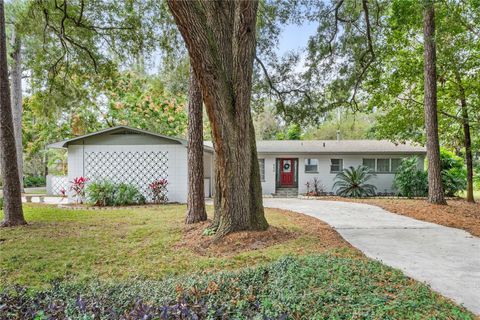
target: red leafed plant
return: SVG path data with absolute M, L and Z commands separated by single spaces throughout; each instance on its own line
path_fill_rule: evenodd
M 149 188 L 152 194 L 153 202 L 156 203 L 166 203 L 168 200 L 167 193 L 167 189 L 168 181 L 165 179 L 158 179 L 149 184 Z
M 72 191 L 77 203 L 83 203 L 83 200 L 85 196 L 85 186 L 89 179 L 85 177 L 81 176 L 82 177 L 77 177 L 72 180 L 74 181 L 70 181 L 71 187 L 70 185 L 70 190 Z

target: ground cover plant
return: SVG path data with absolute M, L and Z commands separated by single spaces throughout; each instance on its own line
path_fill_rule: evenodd
M 74 318 L 79 319 L 197 319 L 201 318 L 220 319 L 340 319 L 345 318 L 368 319 L 424 319 L 428 318 L 455 319 L 473 319 L 473 314 L 433 292 L 426 286 L 408 278 L 398 271 L 361 256 L 346 256 L 329 253 L 304 257 L 284 257 L 270 264 L 235 271 L 183 276 L 160 281 L 137 280 L 118 283 L 93 282 L 78 284 L 57 283 L 53 288 L 31 294 L 18 287 L 4 290 L 0 297 L 0 312 L 8 317 L 47 319 L 51 317 L 58 319 Z
M 87 203 L 98 206 L 118 206 L 138 204 L 144 204 L 146 200 L 139 190 L 134 185 L 123 183 L 113 183 L 109 181 L 96 181 L 87 185 L 85 195 L 86 193 Z

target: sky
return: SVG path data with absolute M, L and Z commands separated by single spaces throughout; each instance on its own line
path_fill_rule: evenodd
M 310 36 L 314 35 L 318 24 L 313 22 L 306 24 L 298 25 L 292 24 L 286 26 L 280 35 L 278 53 L 281 55 L 291 50 L 297 50 L 306 47 Z

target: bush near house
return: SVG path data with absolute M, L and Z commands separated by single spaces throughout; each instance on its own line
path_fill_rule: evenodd
M 46 185 L 46 181 L 45 177 L 41 176 L 34 176 L 28 175 L 23 178 L 24 186 L 25 187 L 29 188 L 30 187 L 42 187 Z
M 350 167 L 337 174 L 335 177 L 335 182 L 333 187 L 336 191 L 336 194 L 343 197 L 352 197 L 356 198 L 363 197 L 374 196 L 376 192 L 376 187 L 371 184 L 366 183 L 376 175 L 372 173 L 371 168 L 361 165 L 357 167 Z
M 418 158 L 414 156 L 403 160 L 398 169 L 395 175 L 394 181 L 394 185 L 399 195 L 410 198 L 417 197 L 425 197 L 428 193 L 428 187 L 427 172 L 422 170 L 418 170 Z
M 442 180 L 446 196 L 455 196 L 460 192 L 466 190 L 467 181 L 467 175 L 465 166 L 464 161 L 461 157 L 456 156 L 454 153 L 442 148 L 440 151 L 441 164 L 442 168 Z
M 87 203 L 98 206 L 119 206 L 126 205 L 143 204 L 146 202 L 145 198 L 137 188 L 133 185 L 124 183 L 116 184 L 109 181 L 99 181 L 97 182 L 93 182 L 88 185 L 86 189 L 86 193 Z

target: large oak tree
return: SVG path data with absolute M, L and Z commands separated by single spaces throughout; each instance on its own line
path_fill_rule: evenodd
M 252 73 L 256 39 L 256 18 L 258 5 L 258 1 L 181 1 L 169 0 L 168 4 L 186 44 L 194 72 L 200 84 L 204 101 L 211 126 L 215 156 L 215 182 L 217 187 L 215 191 L 215 210 L 214 226 L 217 238 L 238 230 L 265 230 L 268 226 L 264 213 L 255 138 L 250 106 L 252 83 Z
M 23 214 L 21 199 L 21 195 L 20 182 L 17 159 L 17 154 L 11 104 L 7 62 L 6 39 L 5 25 L 4 2 L 0 0 L 0 166 L 2 169 L 2 174 L 4 181 L 3 185 L 4 207 L 4 220 L 1 226 L 13 226 L 26 224 Z

